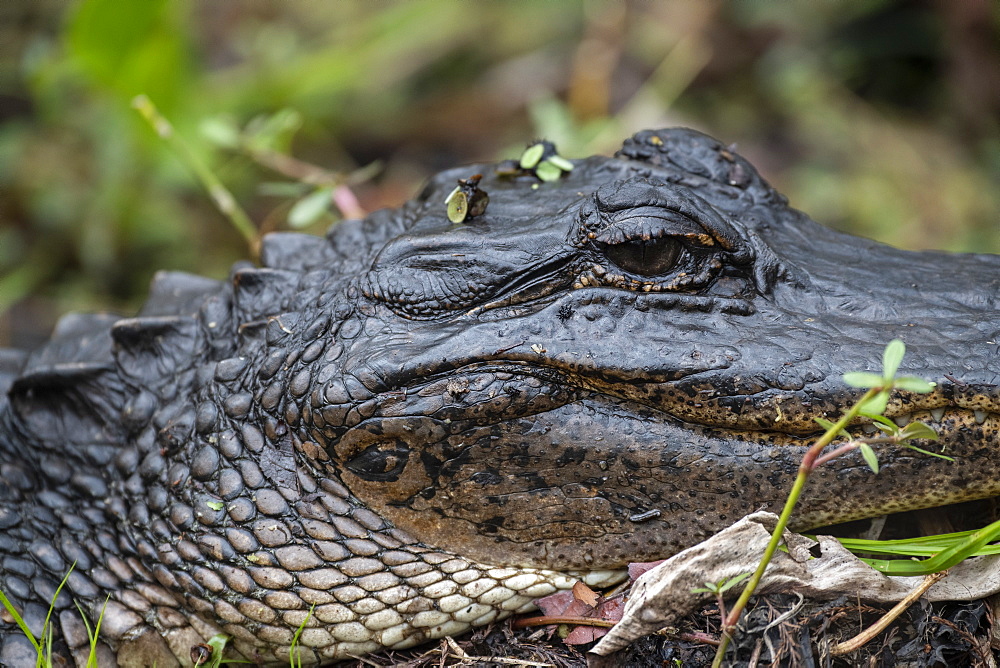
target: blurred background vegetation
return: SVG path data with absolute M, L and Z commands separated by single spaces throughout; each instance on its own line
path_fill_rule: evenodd
M 0 305 L 0 344 L 32 345 L 66 309 L 134 311 L 154 270 L 168 267 L 223 278 L 232 262 L 249 254 L 246 243 L 218 212 L 186 164 L 130 106 L 135 95 L 147 94 L 201 160 L 227 185 L 261 230 L 295 225 L 320 233 L 337 214 L 400 204 L 431 172 L 457 163 L 513 157 L 534 137 L 552 138 L 566 157 L 613 152 L 624 136 L 647 126 L 689 125 L 734 143 L 798 207 L 827 224 L 904 247 L 1000 252 L 1000 3 L 984 0 L 740 1 L 474 2 L 447 0 L 300 2 L 177 0 L 4 0 L 0 5 Z

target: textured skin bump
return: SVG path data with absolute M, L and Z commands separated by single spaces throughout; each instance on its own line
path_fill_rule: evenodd
M 324 238 L 282 233 L 264 238 L 259 268 L 241 262 L 224 283 L 177 273 L 159 273 L 137 318 L 71 314 L 61 321 L 48 345 L 29 353 L 0 350 L 0 586 L 36 635 L 52 602 L 55 653 L 80 664 L 90 644 L 77 602 L 93 624 L 104 607 L 98 651 L 102 665 L 191 665 L 192 648 L 221 632 L 232 637 L 228 653 L 261 664 L 285 665 L 298 628 L 305 665 L 413 645 L 528 610 L 535 600 L 582 579 L 595 586 L 616 581 L 628 563 L 666 557 L 761 507 L 783 501 L 817 417 L 834 418 L 859 396 L 839 379 L 846 370 L 877 370 L 885 341 L 898 335 L 909 347 L 902 372 L 938 382 L 930 395 L 894 394 L 887 414 L 934 423 L 954 464 L 906 450 L 883 452 L 881 474 L 873 478 L 859 457 L 844 457 L 815 476 L 794 522 L 798 528 L 1000 494 L 1000 296 L 1000 259 L 994 256 L 904 252 L 825 229 L 790 207 L 741 156 L 699 132 L 678 129 L 639 132 L 613 157 L 587 157 L 555 183 L 478 164 L 443 172 L 405 206 L 337 225 Z M 479 173 L 490 199 L 486 211 L 455 226 L 442 203 L 457 181 Z M 0 612 L 0 664 L 30 664 L 32 647 Z

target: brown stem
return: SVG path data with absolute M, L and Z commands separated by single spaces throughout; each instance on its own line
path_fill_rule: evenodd
M 302 161 L 288 155 L 274 151 L 266 150 L 251 150 L 250 154 L 253 159 L 262 165 L 278 173 L 298 181 L 316 186 L 333 186 L 344 182 L 345 178 L 343 174 L 330 171 L 313 164 Z
M 538 616 L 534 617 L 517 619 L 512 622 L 512 628 L 519 629 L 534 626 L 543 626 L 561 624 L 569 624 L 581 626 L 590 626 L 606 628 L 613 628 L 618 622 L 603 619 L 569 616 Z
M 833 656 L 841 655 L 855 651 L 883 631 L 911 605 L 917 600 L 934 584 L 946 576 L 947 570 L 927 575 L 917 588 L 898 603 L 873 625 L 847 641 L 835 645 L 830 651 Z
M 717 647 L 720 643 L 719 639 L 706 633 L 700 632 L 684 632 L 677 635 L 680 640 L 688 642 L 695 642 L 709 645 Z
M 854 439 L 825 454 L 818 457 L 814 463 L 815 468 L 850 451 L 855 449 L 861 444 L 875 445 L 886 444 L 896 444 L 900 442 L 900 439 L 894 436 L 879 437 L 860 439 Z

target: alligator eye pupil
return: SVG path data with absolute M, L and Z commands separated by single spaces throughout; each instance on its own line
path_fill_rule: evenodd
M 661 237 L 656 239 L 644 240 L 635 240 L 617 244 L 609 244 L 604 246 L 606 255 L 614 264 L 628 272 L 644 276 L 657 276 L 668 272 L 674 267 L 680 254 L 681 246 L 679 242 L 669 237 Z

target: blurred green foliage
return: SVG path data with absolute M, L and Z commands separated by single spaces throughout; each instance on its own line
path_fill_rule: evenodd
M 263 231 L 292 223 L 320 232 L 331 219 L 320 204 L 334 198 L 343 211 L 402 203 L 432 171 L 461 162 L 516 157 L 536 135 L 553 139 L 565 157 L 613 151 L 624 136 L 644 127 L 683 124 L 734 142 L 794 204 L 822 222 L 904 247 L 1000 252 L 1000 38 L 1000 4 L 896 0 L 781 2 L 457 2 L 449 0 L 294 2 L 163 0 L 5 0 L 0 9 L 0 37 L 10 46 L 0 57 L 0 343 L 30 343 L 66 309 L 135 308 L 156 268 L 183 269 L 222 278 L 233 261 L 247 255 L 246 244 L 215 209 L 191 171 L 129 106 L 134 95 L 147 94 L 196 154 L 231 191 Z M 379 174 L 358 170 L 377 161 Z

